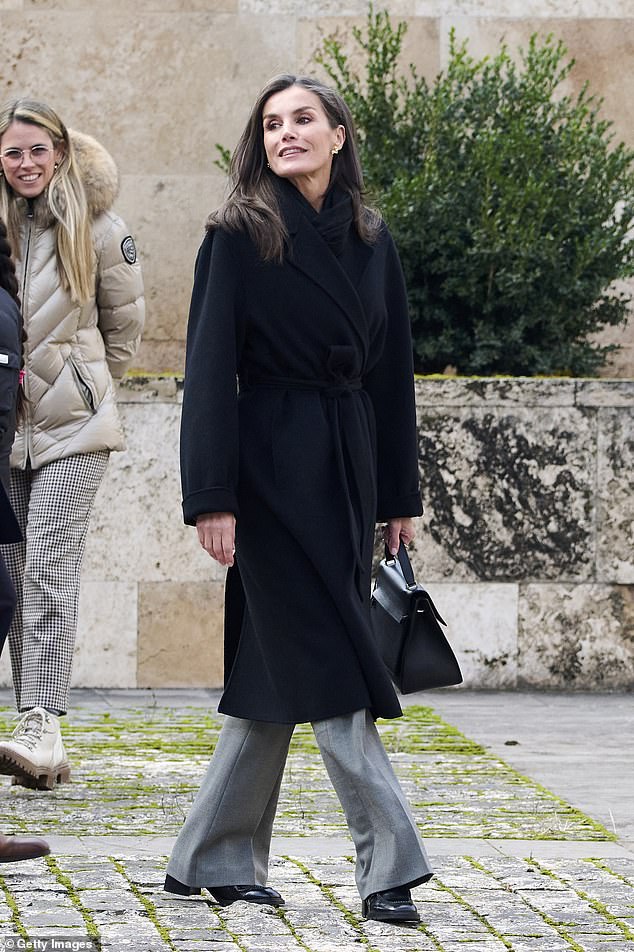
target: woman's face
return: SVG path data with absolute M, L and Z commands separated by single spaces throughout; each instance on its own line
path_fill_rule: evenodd
M 52 139 L 48 132 L 37 125 L 14 120 L 0 139 L 0 160 L 6 181 L 16 193 L 26 198 L 35 198 L 41 194 L 49 184 L 55 171 L 55 163 L 60 163 L 64 150 L 55 147 Z
M 274 94 L 266 102 L 263 109 L 263 138 L 266 155 L 271 170 L 280 177 L 288 178 L 304 193 L 308 186 L 313 193 L 316 187 L 325 192 L 328 186 L 333 158 L 332 150 L 341 148 L 345 139 L 345 130 L 342 125 L 332 128 L 318 96 L 301 86 L 295 85 Z

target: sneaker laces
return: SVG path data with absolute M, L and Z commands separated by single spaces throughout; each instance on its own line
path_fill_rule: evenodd
M 31 710 L 17 716 L 18 723 L 13 732 L 12 736 L 12 740 L 26 747 L 32 751 L 36 745 L 40 742 L 44 731 L 44 717 L 40 712 Z

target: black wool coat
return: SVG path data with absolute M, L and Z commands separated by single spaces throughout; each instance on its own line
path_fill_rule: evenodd
M 10 468 L 9 461 L 16 428 L 16 411 L 19 381 L 19 371 L 21 360 L 21 346 L 22 326 L 20 314 L 17 304 L 11 296 L 4 288 L 0 288 L 0 480 L 8 494 L 10 478 Z M 12 511 L 4 495 L 0 492 L 0 542 L 14 542 L 21 538 L 19 531 L 16 539 L 15 522 Z
M 14 300 L 4 289 L 0 287 L 0 544 L 19 542 L 22 538 L 19 526 L 8 497 L 9 479 L 9 458 L 15 431 L 17 397 L 21 356 L 21 320 L 18 308 Z M 16 601 L 16 595 L 1 553 L 0 556 L 0 654 L 12 619 Z
M 369 707 L 375 717 L 396 717 L 402 713 L 397 696 L 372 641 L 369 612 L 374 522 L 420 514 L 411 338 L 403 276 L 393 240 L 384 226 L 375 244 L 364 244 L 352 229 L 336 255 L 317 229 L 303 200 L 284 200 L 283 207 L 291 247 L 282 264 L 263 263 L 248 235 L 220 229 L 207 233 L 198 255 L 189 322 L 181 433 L 181 463 L 184 520 L 191 525 L 201 513 L 231 511 L 236 515 L 236 562 L 227 575 L 225 606 L 225 689 L 218 709 L 233 716 L 283 723 L 314 721 Z

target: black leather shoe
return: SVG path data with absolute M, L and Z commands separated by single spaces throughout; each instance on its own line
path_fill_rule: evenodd
M 206 887 L 216 901 L 222 906 L 227 906 L 237 901 L 244 901 L 259 904 L 271 905 L 277 908 L 285 903 L 279 892 L 271 888 L 257 885 L 234 885 L 219 887 Z
M 377 892 L 362 901 L 362 915 L 366 918 L 386 922 L 420 922 L 420 916 L 416 907 L 412 900 L 410 890 L 403 887 L 398 887 Z
M 182 896 L 199 895 L 201 891 L 200 887 L 191 887 L 175 879 L 168 874 L 165 879 L 164 890 Z
M 245 901 L 260 904 L 266 904 L 278 907 L 284 904 L 284 900 L 280 894 L 272 888 L 254 885 L 238 885 L 232 886 L 206 887 L 216 901 L 222 906 L 227 906 L 237 901 Z M 175 879 L 167 874 L 163 890 L 182 896 L 198 895 L 201 891 L 201 887 L 191 887 Z

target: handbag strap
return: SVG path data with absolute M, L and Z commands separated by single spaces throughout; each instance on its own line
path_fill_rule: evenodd
M 401 540 L 396 558 L 385 545 L 385 559 L 387 562 L 398 560 L 400 566 L 408 588 L 416 588 L 416 583 L 413 570 L 406 547 Z

